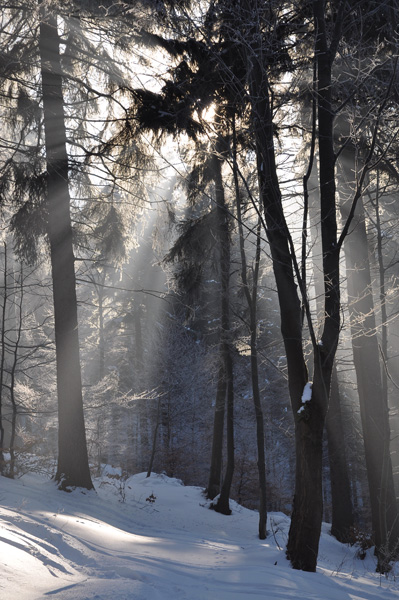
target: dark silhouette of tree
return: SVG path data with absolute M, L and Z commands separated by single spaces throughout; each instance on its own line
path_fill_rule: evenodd
M 332 511 L 331 518 L 331 533 L 340 541 L 345 543 L 353 539 L 354 515 L 351 496 L 351 490 L 347 456 L 344 424 L 343 420 L 338 375 L 338 368 L 335 361 L 333 369 L 328 411 L 326 417 L 326 427 L 330 473 Z M 317 321 L 323 324 L 324 316 L 324 308 L 323 304 L 324 286 L 321 276 L 323 271 L 322 264 L 322 253 L 320 241 L 320 222 L 318 206 L 319 201 L 317 180 L 315 174 L 317 170 L 316 165 L 312 165 L 312 171 L 308 180 L 312 189 L 308 193 L 309 215 L 312 243 L 313 278 L 317 310 Z

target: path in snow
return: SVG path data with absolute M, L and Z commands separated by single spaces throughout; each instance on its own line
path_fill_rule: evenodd
M 395 581 L 396 565 L 388 580 L 374 573 L 375 563 L 371 553 L 364 562 L 356 558 L 356 549 L 339 543 L 328 534 L 328 526 L 324 524 L 320 548 L 318 573 L 314 574 L 293 571 L 285 559 L 284 548 L 290 519 L 280 513 L 270 515 L 268 525 L 271 533 L 266 541 L 257 539 L 257 514 L 232 502 L 233 514 L 228 517 L 210 511 L 199 487 L 185 487 L 177 480 L 154 474 L 148 480 L 143 473 L 132 477 L 123 484 L 108 467 L 102 478 L 95 481 L 97 492 L 76 490 L 69 494 L 57 490 L 54 482 L 37 475 L 27 475 L 16 481 L 0 478 L 0 600 L 7 600 L 142 600 L 382 600 L 399 599 L 399 586 Z

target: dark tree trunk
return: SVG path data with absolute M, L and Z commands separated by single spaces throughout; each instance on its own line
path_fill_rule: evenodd
M 336 363 L 334 363 L 328 412 L 326 418 L 326 424 L 330 475 L 332 508 L 331 533 L 341 542 L 348 542 L 354 524 L 353 507 L 351 497 L 351 490 L 341 409 L 341 404 Z M 324 306 L 322 301 L 324 294 L 324 286 L 321 275 L 323 271 L 322 258 L 322 250 L 320 240 L 320 217 L 317 205 L 318 194 L 312 192 L 309 196 L 309 207 L 312 235 L 313 272 L 317 311 L 318 328 L 322 328 L 324 321 Z M 317 188 L 317 183 L 313 182 L 313 187 Z
M 258 530 L 260 539 L 265 539 L 267 535 L 267 500 L 266 477 L 265 442 L 264 423 L 259 384 L 258 358 L 257 341 L 257 286 L 259 273 L 260 257 L 260 221 L 257 232 L 258 236 L 256 250 L 254 274 L 254 280 L 252 292 L 252 301 L 250 307 L 250 328 L 251 338 L 250 342 L 251 354 L 251 376 L 253 397 L 256 421 L 257 449 L 257 460 L 259 483 L 259 525 Z
M 105 343 L 104 320 L 104 307 L 103 303 L 104 299 L 104 288 L 100 285 L 97 289 L 98 297 L 99 335 L 99 380 L 103 380 L 105 373 Z
M 221 483 L 222 457 L 223 451 L 223 439 L 224 425 L 225 407 L 226 391 L 227 387 L 226 383 L 225 366 L 222 359 L 219 368 L 213 427 L 213 436 L 211 460 L 209 480 L 207 490 L 207 496 L 211 501 L 219 494 Z
M 159 427 L 161 419 L 161 409 L 162 401 L 161 396 L 158 400 L 157 408 L 157 412 L 156 425 L 154 430 L 152 448 L 150 459 L 146 477 L 149 478 L 151 475 L 153 468 L 153 464 L 155 459 Z
M 253 272 L 253 283 L 251 291 L 248 281 L 247 272 L 247 261 L 245 249 L 240 195 L 239 191 L 238 172 L 236 156 L 236 134 L 234 121 L 233 136 L 233 170 L 236 200 L 236 204 L 241 260 L 241 278 L 245 296 L 247 301 L 249 313 L 250 347 L 251 357 L 251 379 L 256 422 L 257 450 L 257 460 L 259 483 L 259 525 L 258 530 L 260 539 L 265 539 L 267 535 L 267 500 L 266 477 L 265 444 L 264 421 L 260 395 L 258 361 L 257 338 L 257 301 L 261 246 L 261 219 L 258 220 L 255 261 Z
M 265 447 L 264 442 L 265 436 L 264 431 L 263 410 L 262 412 L 259 384 L 259 378 L 257 352 L 256 327 L 251 331 L 251 376 L 256 422 L 257 446 L 257 462 L 259 482 L 259 522 L 258 531 L 260 540 L 267 537 L 267 501 L 266 472 Z
M 4 456 L 4 449 L 5 433 L 3 419 L 4 397 L 3 391 L 4 389 L 5 362 L 6 340 L 6 316 L 8 297 L 8 275 L 7 271 L 8 267 L 7 252 L 7 243 L 4 241 L 4 267 L 3 290 L 3 299 L 1 313 L 1 347 L 0 370 L 0 473 L 4 473 L 5 469 Z
M 219 245 L 221 288 L 221 325 L 220 358 L 222 366 L 219 373 L 225 380 L 219 383 L 218 394 L 224 392 L 224 403 L 227 403 L 226 426 L 227 459 L 226 470 L 218 501 L 215 506 L 215 510 L 224 514 L 230 514 L 229 499 L 234 470 L 234 398 L 233 375 L 233 364 L 230 345 L 230 309 L 229 304 L 230 258 L 230 236 L 229 215 L 226 205 L 222 176 L 222 160 L 219 154 L 221 150 L 218 143 L 213 161 L 213 168 L 215 187 L 217 233 Z M 221 464 L 221 454 L 216 460 Z M 222 402 L 221 397 L 216 400 L 220 402 L 219 410 Z
M 326 36 L 323 30 L 324 2 L 314 2 L 316 29 L 319 33 L 316 42 L 318 69 L 318 102 L 321 212 L 325 309 L 324 327 L 319 345 L 313 335 L 314 357 L 314 378 L 311 401 L 302 406 L 302 396 L 308 377 L 302 343 L 302 311 L 295 280 L 294 271 L 300 281 L 300 274 L 294 256 L 294 247 L 284 216 L 275 160 L 273 130 L 273 118 L 269 98 L 268 65 L 263 62 L 262 40 L 256 3 L 249 0 L 244 4 L 247 11 L 243 21 L 251 24 L 244 38 L 251 41 L 251 48 L 247 48 L 248 80 L 256 145 L 260 196 L 262 200 L 280 307 L 281 327 L 286 353 L 291 403 L 295 420 L 296 452 L 296 474 L 294 502 L 287 551 L 292 567 L 313 572 L 316 568 L 323 507 L 322 488 L 322 468 L 323 431 L 328 402 L 332 367 L 338 340 L 340 320 L 339 269 L 339 251 L 336 238 L 335 185 L 334 155 L 332 130 L 333 114 L 331 107 L 331 65 L 330 54 L 326 46 Z M 312 328 L 305 290 L 303 285 L 301 290 L 311 329 Z
M 145 366 L 143 347 L 142 324 L 142 307 L 140 303 L 137 303 L 137 306 L 134 307 L 134 317 L 135 339 L 135 366 L 137 374 L 142 373 Z M 143 385 L 143 383 L 140 384 Z
M 308 375 L 302 347 L 302 315 L 301 306 L 298 296 L 289 244 L 289 232 L 284 218 L 274 156 L 273 129 L 272 117 L 267 92 L 267 82 L 265 72 L 254 58 L 250 83 L 250 89 L 253 106 L 255 132 L 257 147 L 260 195 L 262 199 L 280 306 L 281 328 L 286 352 L 291 402 L 295 420 L 296 456 L 296 468 L 295 491 L 291 524 L 287 550 L 287 555 L 294 568 L 313 571 L 316 567 L 322 516 L 322 437 L 326 402 L 321 383 L 315 388 L 306 418 L 298 413 L 304 388 L 308 380 Z
M 287 556 L 290 560 L 293 568 L 308 571 L 315 571 L 316 567 L 323 510 L 322 485 L 322 447 L 324 418 L 318 412 L 314 405 L 311 415 L 300 420 L 296 420 L 295 433 L 296 461 L 295 484 L 295 491 L 289 536 L 287 547 Z
M 227 393 L 226 402 L 227 406 L 226 415 L 226 431 L 227 453 L 227 461 L 225 474 L 218 501 L 214 507 L 216 511 L 226 515 L 230 515 L 231 511 L 229 503 L 230 492 L 234 473 L 235 462 L 234 449 L 234 400 L 233 377 L 233 363 L 231 355 L 229 351 L 225 358 L 227 374 Z
M 93 487 L 89 470 L 83 411 L 81 376 L 79 351 L 76 287 L 70 209 L 70 198 L 68 184 L 68 160 L 66 148 L 66 135 L 64 117 L 59 42 L 57 27 L 57 18 L 42 5 L 39 44 L 41 64 L 47 169 L 47 186 L 48 234 L 50 245 L 54 306 L 56 357 L 59 425 L 58 464 L 55 478 L 61 489 L 66 489 L 70 486 L 77 486 L 89 489 Z
M 332 503 L 332 521 L 331 534 L 335 536 L 337 540 L 344 543 L 348 543 L 351 539 L 351 534 L 353 531 L 354 521 L 350 483 L 343 431 L 343 427 L 338 379 L 336 365 L 334 364 L 332 376 L 330 399 L 326 420 L 331 489 Z
M 324 17 L 325 3 L 320 0 L 315 0 L 313 4 L 313 9 L 316 34 L 317 104 L 319 156 L 320 215 L 323 263 L 324 299 L 324 321 L 321 339 L 319 345 L 313 339 L 314 361 L 314 379 L 310 414 L 307 416 L 307 406 L 296 420 L 303 446 L 298 448 L 296 490 L 293 515 L 287 549 L 287 553 L 294 567 L 306 570 L 315 570 L 322 515 L 321 465 L 323 429 L 329 398 L 333 363 L 338 341 L 340 322 L 339 251 L 337 240 L 335 170 L 335 161 L 333 141 L 333 126 L 334 114 L 331 104 L 331 71 L 335 50 L 334 45 L 338 43 L 340 35 L 339 25 L 343 14 L 337 16 L 335 36 L 328 47 Z M 317 499 L 309 498 L 309 505 L 297 497 L 297 489 L 308 485 L 307 480 L 312 481 L 312 488 Z M 313 526 L 309 529 L 312 511 L 314 511 Z
M 288 381 L 292 407 L 295 419 L 296 455 L 296 483 L 290 537 L 287 548 L 287 555 L 294 567 L 315 571 L 321 523 L 322 502 L 321 489 L 321 467 L 322 447 L 320 434 L 316 442 L 311 426 L 316 419 L 314 410 L 312 422 L 298 419 L 298 411 L 301 406 L 301 399 L 308 376 L 302 345 L 302 316 L 301 307 L 294 278 L 294 272 L 289 245 L 289 234 L 283 212 L 275 161 L 272 115 L 268 93 L 267 65 L 261 63 L 261 37 L 259 31 L 252 31 L 249 36 L 253 43 L 248 56 L 248 75 L 257 153 L 257 161 L 260 196 L 263 206 L 279 301 L 281 320 L 281 329 L 285 347 L 288 371 Z M 250 10 L 246 17 L 246 23 L 256 22 L 256 16 L 250 1 Z
M 15 393 L 16 376 L 18 361 L 19 348 L 21 340 L 23 316 L 22 316 L 24 296 L 23 267 L 21 263 L 20 272 L 20 282 L 19 280 L 20 294 L 19 302 L 16 308 L 16 334 L 12 356 L 12 363 L 10 371 L 10 398 L 12 409 L 12 411 L 10 445 L 10 464 L 9 475 L 12 479 L 14 476 L 15 464 L 15 448 L 16 432 L 18 408 Z M 15 285 L 18 278 L 14 277 Z
M 347 275 L 348 299 L 351 328 L 353 355 L 359 398 L 372 517 L 373 532 L 377 555 L 379 559 L 379 570 L 385 571 L 389 560 L 398 552 L 399 534 L 399 518 L 395 493 L 390 452 L 390 434 L 389 413 L 387 397 L 382 394 L 383 389 L 374 305 L 363 204 L 359 199 L 354 218 L 354 226 L 344 243 Z M 351 156 L 347 156 L 344 166 L 347 182 L 354 178 L 350 166 L 354 164 Z M 349 208 L 347 202 L 342 207 L 343 218 L 347 216 Z

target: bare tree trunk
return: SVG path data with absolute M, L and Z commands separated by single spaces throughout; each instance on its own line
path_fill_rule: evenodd
M 239 191 L 238 174 L 236 155 L 236 135 L 234 122 L 233 137 L 233 170 L 235 189 L 240 252 L 241 256 L 241 279 L 249 311 L 249 319 L 251 363 L 251 379 L 256 422 L 257 448 L 257 460 L 259 483 L 259 525 L 258 530 L 260 539 L 265 539 L 267 535 L 267 501 L 266 478 L 265 443 L 264 423 L 259 384 L 257 340 L 257 299 L 261 245 L 261 219 L 258 219 L 255 261 L 253 272 L 253 279 L 252 292 L 249 286 L 247 274 L 247 262 L 245 250 L 240 195 Z
M 93 487 L 89 470 L 83 410 L 81 374 L 79 352 L 76 287 L 70 208 L 68 162 L 62 88 L 62 75 L 56 15 L 48 11 L 44 4 L 41 4 L 41 16 L 39 46 L 41 63 L 46 157 L 47 162 L 48 226 L 53 286 L 56 354 L 59 426 L 58 455 L 58 464 L 55 478 L 61 489 L 66 489 L 70 486 L 84 487 L 89 489 Z
M 214 177 L 218 235 L 220 258 L 221 292 L 221 326 L 220 359 L 224 367 L 220 369 L 220 373 L 224 378 L 224 382 L 220 382 L 220 391 L 218 388 L 218 394 L 224 390 L 225 394 L 224 402 L 227 402 L 226 425 L 227 459 L 226 470 L 219 498 L 215 506 L 215 510 L 224 514 L 230 514 L 229 499 L 234 470 L 234 398 L 233 375 L 233 364 L 230 346 L 230 304 L 229 292 L 230 270 L 230 246 L 229 215 L 226 206 L 221 169 L 222 165 L 222 160 L 219 154 L 220 149 L 217 144 L 215 155 L 213 159 L 213 167 Z M 221 455 L 217 460 L 221 462 Z
M 333 140 L 333 129 L 334 113 L 331 102 L 331 79 L 332 65 L 340 36 L 343 14 L 338 12 L 334 33 L 330 44 L 328 44 L 325 20 L 325 3 L 321 0 L 316 0 L 312 3 L 316 34 L 315 47 L 319 159 L 320 212 L 323 263 L 324 299 L 324 321 L 321 339 L 319 343 L 313 337 L 314 365 L 314 378 L 312 392 L 315 401 L 311 407 L 310 415 L 306 415 L 307 406 L 296 420 L 300 443 L 298 448 L 296 488 L 301 490 L 300 498 L 295 494 L 294 507 L 287 549 L 287 553 L 294 567 L 306 570 L 315 570 L 322 515 L 322 502 L 321 469 L 323 428 L 329 400 L 332 369 L 337 346 L 340 326 L 339 248 L 337 237 L 335 168 L 335 158 Z M 304 485 L 313 489 L 318 500 L 310 500 L 310 507 L 306 505 L 307 491 L 302 489 Z M 309 532 L 308 538 L 310 543 L 306 542 L 308 528 L 312 518 L 308 508 L 314 512 L 312 528 Z M 340 7 L 342 11 L 345 4 L 341 3 Z
M 259 526 L 258 530 L 260 539 L 265 539 L 267 535 L 267 500 L 266 477 L 265 443 L 264 422 L 261 400 L 259 382 L 257 339 L 257 286 L 259 273 L 260 255 L 260 220 L 257 232 L 257 241 L 254 274 L 254 280 L 252 292 L 252 301 L 250 309 L 250 329 L 251 337 L 250 341 L 251 353 L 251 376 L 254 406 L 255 410 L 257 443 L 257 460 L 259 483 Z
M 281 328 L 286 354 L 291 403 L 295 421 L 296 451 L 296 470 L 295 493 L 287 553 L 293 567 L 308 571 L 316 570 L 323 506 L 322 483 L 323 428 L 328 405 L 332 367 L 338 341 L 340 322 L 339 263 L 335 199 L 335 161 L 333 145 L 333 113 L 331 105 L 331 69 L 334 52 L 328 47 L 324 23 L 324 1 L 314 1 L 313 6 L 317 35 L 316 46 L 318 89 L 317 88 L 319 135 L 321 228 L 322 233 L 325 319 L 320 344 L 315 338 L 306 291 L 295 257 L 294 246 L 285 220 L 275 160 L 273 118 L 269 95 L 268 67 L 265 63 L 257 3 L 249 0 L 244 5 L 246 13 L 242 21 L 250 25 L 244 36 L 247 44 L 248 79 L 256 147 L 260 196 L 262 200 L 280 307 Z M 308 376 L 302 343 L 302 310 L 294 274 L 298 281 L 311 335 L 314 354 L 314 376 L 311 401 L 303 407 L 302 398 Z
M 379 559 L 379 570 L 385 573 L 387 562 L 397 554 L 399 545 L 399 518 L 394 487 L 390 449 L 390 428 L 387 396 L 383 396 L 380 357 L 376 328 L 375 309 L 373 297 L 363 203 L 359 200 L 355 214 L 355 226 L 347 237 L 344 244 L 347 275 L 348 299 L 351 328 L 353 356 L 356 374 L 363 433 L 372 518 L 373 532 L 377 555 Z M 346 175 L 347 185 L 351 191 L 350 181 L 353 177 L 354 155 L 346 153 L 346 158 L 343 162 L 343 170 Z M 348 204 L 344 202 L 341 208 L 344 218 L 348 212 Z
M 331 534 L 335 536 L 337 540 L 344 543 L 348 543 L 351 539 L 351 533 L 353 530 L 354 520 L 347 460 L 346 455 L 345 446 L 338 379 L 336 364 L 334 364 L 332 376 L 330 399 L 326 420 L 328 448 L 332 502 L 332 521 Z
M 16 324 L 16 336 L 13 351 L 13 358 L 10 373 L 10 398 L 12 409 L 11 431 L 10 442 L 10 467 L 9 474 L 12 479 L 14 477 L 15 461 L 15 449 L 16 429 L 18 408 L 15 396 L 16 371 L 17 369 L 19 348 L 21 339 L 22 325 L 22 315 L 24 295 L 23 270 L 23 267 L 21 263 L 20 270 L 20 295 L 19 304 L 17 305 Z
M 135 363 L 136 373 L 142 373 L 145 366 L 144 353 L 143 341 L 142 330 L 142 307 L 140 303 L 137 303 L 137 306 L 134 307 L 134 319 L 135 341 Z
M 326 425 L 330 474 L 332 509 L 331 532 L 340 542 L 348 542 L 354 523 L 353 507 L 351 497 L 351 490 L 341 409 L 341 403 L 336 362 L 334 363 L 328 412 L 326 418 Z M 322 249 L 320 239 L 320 222 L 317 205 L 318 193 L 312 192 L 309 195 L 309 208 L 312 236 L 312 247 L 314 282 L 316 301 L 318 325 L 322 327 L 324 320 L 324 307 L 322 301 L 324 293 L 324 286 L 321 275 L 323 271 L 322 258 Z M 313 181 L 316 190 L 318 185 Z
M 157 442 L 158 434 L 159 427 L 161 419 L 161 401 L 162 397 L 159 397 L 158 401 L 157 410 L 157 416 L 156 425 L 154 430 L 152 448 L 150 459 L 146 477 L 149 478 L 152 472 L 153 468 L 153 464 L 155 459 Z
M 6 339 L 6 316 L 8 296 L 8 276 L 7 271 L 8 267 L 7 244 L 8 243 L 4 242 L 4 267 L 3 290 L 3 299 L 1 311 L 1 347 L 0 370 L 0 473 L 3 473 L 5 468 L 4 459 L 4 449 L 5 433 L 3 419 L 4 397 L 3 391 L 4 387 L 5 361 L 5 355 L 6 347 L 5 343 Z
M 220 492 L 221 479 L 223 444 L 224 420 L 225 410 L 226 387 L 225 365 L 221 358 L 221 363 L 219 367 L 214 417 L 213 432 L 213 437 L 210 472 L 207 490 L 207 497 L 212 501 Z
M 227 453 L 227 461 L 225 474 L 218 501 L 214 507 L 215 511 L 227 515 L 231 514 L 229 503 L 230 492 L 233 478 L 235 465 L 234 446 L 234 400 L 233 377 L 233 363 L 230 350 L 225 358 L 227 373 L 227 391 L 226 403 L 227 407 L 226 414 L 226 431 Z
M 104 323 L 104 307 L 103 303 L 104 297 L 104 289 L 101 285 L 97 287 L 98 301 L 99 337 L 99 380 L 103 380 L 105 373 L 105 346 Z

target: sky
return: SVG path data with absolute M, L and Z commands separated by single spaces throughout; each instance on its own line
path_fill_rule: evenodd
M 125 481 L 118 478 L 118 470 L 105 466 L 102 476 L 94 480 L 96 491 L 75 490 L 70 493 L 60 492 L 46 475 L 31 472 L 16 480 L 0 477 L 0 600 L 112 600 L 335 600 L 392 600 L 399 597 L 399 565 L 395 564 L 388 577 L 382 577 L 375 573 L 375 559 L 371 549 L 363 561 L 356 557 L 357 548 L 338 543 L 329 533 L 329 524 L 323 525 L 317 573 L 307 573 L 291 570 L 284 553 L 290 519 L 282 513 L 269 513 L 268 524 L 269 537 L 262 542 L 257 536 L 257 513 L 232 502 L 232 516 L 224 516 L 210 510 L 201 488 L 185 486 L 178 480 L 155 474 L 147 479 L 145 473 L 134 475 Z

